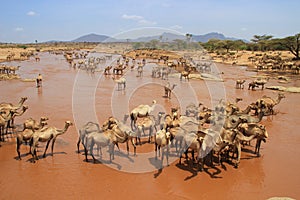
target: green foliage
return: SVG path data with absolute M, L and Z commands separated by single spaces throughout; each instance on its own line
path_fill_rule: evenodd
M 26 45 L 19 45 L 16 47 L 20 48 L 24 49 L 24 50 L 28 48 Z

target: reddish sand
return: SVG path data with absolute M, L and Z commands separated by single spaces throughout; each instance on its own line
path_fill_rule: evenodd
M 29 106 L 29 110 L 21 117 L 16 119 L 16 124 L 20 124 L 26 119 L 30 117 L 37 119 L 42 115 L 50 118 L 48 125 L 62 127 L 67 119 L 77 123 L 56 140 L 53 158 L 49 149 L 46 158 L 41 158 L 34 164 L 30 162 L 31 156 L 26 154 L 30 148 L 24 144 L 21 148 L 22 160 L 17 160 L 15 138 L 10 138 L 0 146 L 0 199 L 19 199 L 23 198 L 40 199 L 141 199 L 171 199 L 264 199 L 276 196 L 284 196 L 298 199 L 300 195 L 300 183 L 297 171 L 300 167 L 299 152 L 300 137 L 298 131 L 300 116 L 299 94 L 286 93 L 281 103 L 275 107 L 278 114 L 274 116 L 264 118 L 262 122 L 267 128 L 269 135 L 267 142 L 262 144 L 261 152 L 262 156 L 258 158 L 252 153 L 253 147 L 247 147 L 248 151 L 243 152 L 239 168 L 235 169 L 232 165 L 225 163 L 223 169 L 220 165 L 213 168 L 206 166 L 204 172 L 197 172 L 196 167 L 186 163 L 179 165 L 177 159 L 161 170 L 156 169 L 156 164 L 154 160 L 154 144 L 146 144 L 137 147 L 138 157 L 133 157 L 131 145 L 129 159 L 121 152 L 116 151 L 115 159 L 112 164 L 107 164 L 84 162 L 84 155 L 76 153 L 77 132 L 76 127 L 80 127 L 84 123 L 97 117 L 100 124 L 111 115 L 122 119 L 123 115 L 134 107 L 140 104 L 150 104 L 153 99 L 157 100 L 158 104 L 155 111 L 162 110 L 169 112 L 171 107 L 182 104 L 181 111 L 185 112 L 185 106 L 191 102 L 196 103 L 196 97 L 202 102 L 209 106 L 217 101 L 220 93 L 225 92 L 228 100 L 232 101 L 236 97 L 241 97 L 245 100 L 239 103 L 243 108 L 265 94 L 273 97 L 277 97 L 277 91 L 261 90 L 252 91 L 235 89 L 235 80 L 245 78 L 249 82 L 256 73 L 245 71 L 243 67 L 218 65 L 218 69 L 223 72 L 224 88 L 222 83 L 193 80 L 188 83 L 171 77 L 169 81 L 177 84 L 171 100 L 163 98 L 163 86 L 166 82 L 159 79 L 151 80 L 151 68 L 146 69 L 143 78 L 136 77 L 137 71 L 128 71 L 126 92 L 116 90 L 113 80 L 109 77 L 102 77 L 98 80 L 100 72 L 93 77 L 82 72 L 78 79 L 83 89 L 73 92 L 77 71 L 70 69 L 61 55 L 49 55 L 43 52 L 39 64 L 33 61 L 11 62 L 22 66 L 19 72 L 23 78 L 34 78 L 38 73 L 42 73 L 44 78 L 42 89 L 37 89 L 34 82 L 22 82 L 17 80 L 0 82 L 1 102 L 8 102 L 17 103 L 22 96 L 29 97 L 25 104 Z M 300 86 L 299 76 L 290 85 L 291 86 Z M 141 152 L 148 152 L 151 156 L 145 161 Z M 107 163 L 107 152 L 103 150 L 103 163 Z M 38 155 L 42 154 L 45 144 L 40 144 Z M 278 84 L 275 79 L 271 79 L 269 84 Z M 95 99 L 95 114 L 93 113 L 94 105 L 89 104 Z M 88 88 L 96 84 L 96 89 Z M 89 96 L 94 91 L 95 98 Z M 190 94 L 192 88 L 196 94 Z M 121 149 L 125 149 L 125 145 L 121 144 Z

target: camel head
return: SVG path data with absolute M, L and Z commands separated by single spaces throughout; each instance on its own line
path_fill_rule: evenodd
M 284 93 L 278 93 L 278 98 L 280 99 L 285 98 L 285 97 Z
M 44 116 L 39 119 L 42 121 L 46 121 L 50 119 L 48 117 L 44 117 Z
M 72 126 L 74 124 L 70 121 L 65 121 L 66 126 Z

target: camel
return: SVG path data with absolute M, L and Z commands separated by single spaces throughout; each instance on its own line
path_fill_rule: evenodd
M 172 88 L 169 82 L 164 86 L 165 93 L 165 97 L 171 99 L 171 93 L 174 88 L 175 88 L 176 84 L 173 84 Z
M 22 111 L 18 112 L 17 109 L 8 109 L 10 110 L 5 109 L 1 110 L 0 113 L 0 140 L 3 141 L 4 141 L 4 134 L 7 134 L 9 128 L 13 128 L 14 129 L 13 121 L 16 116 L 21 116 L 28 108 L 28 106 L 23 106 L 23 107 Z M 12 134 L 13 130 L 11 133 Z
M 262 141 L 266 142 L 266 138 L 268 138 L 268 133 L 264 125 L 256 123 L 242 123 L 236 128 L 246 136 L 248 137 L 251 136 L 256 136 L 253 138 L 257 138 L 256 146 L 255 147 L 255 152 L 253 153 L 257 154 L 258 158 L 260 155 L 260 151 L 261 141 Z
M 40 58 L 37 54 L 35 57 L 35 61 L 38 62 L 40 61 Z
M 120 122 L 117 122 L 119 123 L 113 125 L 112 129 L 108 129 L 103 132 L 99 134 L 99 132 L 98 131 L 90 133 L 87 137 L 86 140 L 84 147 L 85 147 L 85 157 L 87 162 L 87 151 L 88 147 L 89 149 L 94 161 L 96 160 L 93 154 L 93 146 L 97 143 L 98 147 L 102 147 L 109 146 L 110 160 L 114 159 L 114 145 L 116 145 L 119 143 L 126 143 L 127 153 L 129 156 L 129 148 L 128 141 L 130 140 L 134 148 L 134 155 L 136 155 L 136 146 L 133 140 L 135 137 L 136 139 L 136 135 L 134 132 L 133 133 L 129 127 Z
M 127 69 L 126 68 L 126 66 L 124 67 L 123 68 L 121 63 L 119 66 L 115 67 L 114 66 L 113 73 L 119 75 L 123 75 L 123 70 Z
M 170 69 L 169 68 L 164 66 L 164 67 L 161 68 L 161 79 L 164 80 L 168 80 L 168 76 L 170 72 Z
M 138 117 L 145 117 L 149 115 L 154 109 L 156 105 L 156 101 L 154 99 L 151 106 L 147 105 L 140 105 L 132 110 L 130 113 L 131 123 L 131 127 L 133 130 L 133 127 L 136 128 L 136 121 Z
M 42 129 L 38 131 L 35 131 L 32 137 L 31 142 L 31 153 L 33 158 L 33 162 L 38 159 L 36 152 L 36 149 L 39 142 L 47 142 L 45 150 L 43 154 L 43 158 L 44 157 L 46 156 L 46 152 L 48 148 L 50 142 L 52 139 L 51 151 L 52 157 L 53 155 L 53 151 L 55 142 L 58 136 L 64 134 L 73 123 L 69 121 L 65 121 L 65 126 L 63 129 L 59 129 L 55 127 L 47 127 Z
M 264 85 L 268 82 L 268 79 L 257 79 L 259 80 L 255 80 L 254 82 L 258 88 L 260 85 L 262 90 L 264 89 Z
M 166 157 L 168 167 L 169 165 L 169 160 L 168 162 L 169 156 L 169 145 L 171 136 L 169 132 L 165 132 L 167 131 L 165 129 L 159 130 L 155 135 L 155 159 L 157 159 L 157 150 L 160 158 L 160 149 L 163 148 L 162 151 L 162 156 L 161 163 L 163 164 L 164 155 L 165 155 L 164 149 L 166 149 Z
M 17 110 L 21 108 L 26 100 L 27 100 L 27 97 L 21 97 L 21 98 L 18 104 L 16 105 L 10 104 L 12 103 L 0 103 L 0 110 L 5 109 L 17 109 Z
M 230 129 L 228 130 L 224 130 L 221 132 L 221 136 L 223 145 L 219 151 L 219 153 L 223 149 L 227 147 L 228 147 L 227 150 L 233 150 L 233 154 L 235 153 L 237 154 L 235 164 L 234 162 L 234 167 L 237 168 L 240 162 L 241 154 L 241 142 L 244 141 L 248 142 L 252 140 L 255 136 L 256 135 L 251 135 L 248 137 L 243 135 L 239 130 L 234 129 Z
M 109 75 L 110 73 L 111 68 L 112 70 L 112 66 L 107 66 L 106 68 L 105 66 L 104 73 L 105 75 Z
M 244 89 L 244 86 L 245 80 L 237 80 L 236 83 L 236 89 Z
M 29 126 L 22 131 L 23 132 L 18 132 L 16 135 L 16 140 L 17 148 L 16 148 L 18 155 L 19 160 L 21 160 L 20 152 L 20 148 L 23 142 L 27 143 L 32 137 L 35 131 L 40 131 L 47 125 L 47 121 L 43 119 L 46 119 L 42 117 L 39 124 L 34 124 L 34 126 Z M 28 152 L 31 153 L 31 151 Z M 24 126 L 25 128 L 25 125 Z
M 81 141 L 83 146 L 85 144 L 85 140 L 88 135 L 93 132 L 100 132 L 100 129 L 99 124 L 92 122 L 88 122 L 80 128 L 78 132 L 78 136 L 77 149 L 77 153 L 80 153 L 79 148 L 80 143 Z
M 160 123 L 161 119 L 164 113 L 163 112 L 159 112 L 157 118 L 157 120 L 154 115 L 150 115 L 141 119 L 141 120 L 137 122 L 137 132 L 139 143 L 141 144 L 140 138 L 141 136 L 142 131 L 145 136 L 145 130 L 149 130 L 149 134 L 148 143 L 152 142 L 151 141 L 151 138 L 153 131 L 154 128 L 157 133 L 157 129 L 156 126 L 161 124 Z
M 23 124 L 23 132 L 26 129 L 30 129 L 34 131 L 40 129 L 40 124 L 41 126 L 42 122 L 44 122 L 50 119 L 47 117 L 41 117 L 39 122 L 31 118 L 30 118 L 26 120 L 25 121 Z
M 249 83 L 248 86 L 248 90 L 251 90 L 249 89 L 254 90 L 255 90 L 255 87 L 260 87 L 253 81 Z
M 118 85 L 118 90 L 122 90 L 122 84 L 123 86 L 123 90 L 125 90 L 126 86 L 126 78 L 122 77 L 116 80 L 114 77 L 112 78 Z
M 102 133 L 98 132 L 99 131 L 92 132 L 88 135 L 87 136 L 86 141 L 84 146 L 85 150 L 85 159 L 86 163 L 88 161 L 87 157 L 88 149 L 87 151 L 88 147 L 90 151 L 90 155 L 92 156 L 94 163 L 96 160 L 93 153 L 93 148 L 96 143 L 100 148 L 103 147 L 109 146 L 110 162 L 112 161 L 113 157 L 113 149 L 114 145 L 112 135 L 113 137 L 113 131 L 111 130 L 107 130 Z M 102 156 L 102 153 L 101 154 Z
M 186 116 L 191 116 L 191 115 L 195 117 L 197 117 L 198 114 L 200 110 L 200 107 L 204 104 L 200 103 L 198 104 L 198 108 L 194 103 L 189 104 L 186 108 Z
M 273 111 L 274 106 L 275 106 L 280 103 L 281 99 L 285 98 L 285 95 L 282 93 L 278 93 L 277 99 L 273 99 L 270 97 L 264 95 L 262 98 L 257 100 L 255 104 L 257 105 L 259 109 L 266 110 L 264 113 L 266 114 L 264 115 L 269 115 L 267 114 L 273 115 L 274 113 L 274 109 Z
M 18 112 L 14 112 L 14 114 L 12 115 L 10 120 L 8 120 L 6 129 L 6 133 L 8 133 L 8 129 L 10 128 L 14 129 L 15 128 L 14 125 L 14 120 L 16 116 L 20 116 L 23 115 L 28 108 L 28 106 L 24 105 L 22 107 L 22 111 Z M 13 133 L 13 129 L 12 132 L 10 133 Z
M 196 133 L 192 132 L 187 134 L 184 136 L 184 142 L 182 148 L 181 146 L 180 155 L 179 164 L 181 164 L 182 153 L 184 152 L 185 153 L 186 161 L 188 158 L 187 154 L 189 149 L 193 150 L 192 151 L 192 157 L 194 160 L 194 151 L 199 152 L 201 148 L 202 143 L 204 138 L 203 137 L 199 137 Z M 202 166 L 199 161 L 201 160 L 200 159 L 196 159 L 198 160 L 198 162 L 197 162 L 199 166 L 198 167 L 199 170 L 202 171 Z M 198 158 L 200 158 L 199 156 L 198 154 Z
M 142 77 L 143 75 L 143 65 L 139 65 L 137 68 L 138 75 L 136 76 L 138 77 Z
M 189 81 L 189 75 L 191 72 L 191 70 L 187 70 L 189 71 L 182 71 L 180 77 L 180 81 L 182 81 L 183 76 L 185 79 L 185 80 Z

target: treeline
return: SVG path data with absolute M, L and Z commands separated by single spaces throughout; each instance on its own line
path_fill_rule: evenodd
M 203 43 L 199 42 L 190 42 L 193 40 L 188 39 L 188 37 L 186 41 L 177 39 L 172 42 L 162 42 L 158 40 L 152 40 L 148 42 L 132 42 L 132 49 L 151 48 L 155 49 L 178 50 L 198 50 L 203 48 L 210 52 L 223 52 L 227 53 L 231 51 L 240 51 L 244 50 L 253 51 L 279 51 L 286 50 L 291 52 L 295 57 L 295 59 L 299 60 L 300 40 L 300 33 L 296 34 L 296 35 L 283 38 L 274 38 L 270 35 L 254 35 L 250 42 L 246 42 L 242 40 L 227 40 L 211 39 L 207 42 Z

